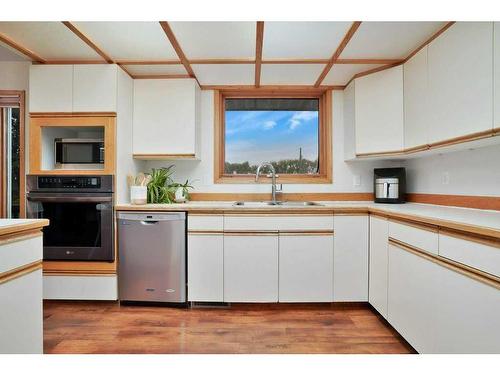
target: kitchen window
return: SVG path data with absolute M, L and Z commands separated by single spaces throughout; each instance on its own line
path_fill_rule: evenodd
M 331 183 L 332 166 L 331 159 L 331 92 L 295 93 L 283 92 L 257 95 L 253 93 L 215 91 L 215 183 L 254 183 L 257 166 L 263 162 L 271 162 L 275 168 L 279 183 Z

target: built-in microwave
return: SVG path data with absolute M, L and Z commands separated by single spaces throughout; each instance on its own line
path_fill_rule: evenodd
M 55 146 L 55 167 L 61 169 L 81 169 L 82 167 L 86 169 L 99 169 L 103 168 L 104 160 L 104 143 L 103 139 L 64 138 L 57 138 L 54 140 Z

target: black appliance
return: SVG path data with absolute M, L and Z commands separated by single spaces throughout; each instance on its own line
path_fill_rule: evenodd
M 43 229 L 43 258 L 47 260 L 114 261 L 113 200 L 113 175 L 94 176 L 40 175 L 27 175 L 27 217 L 32 218 L 42 218 L 49 219 L 49 226 Z
M 67 169 L 77 169 L 84 165 L 86 169 L 91 168 L 101 168 L 104 163 L 104 143 L 102 139 L 65 138 L 57 138 L 54 140 L 55 146 L 55 164 L 56 168 Z
M 406 193 L 406 173 L 405 168 L 379 168 L 374 170 L 374 194 L 376 203 L 405 203 Z

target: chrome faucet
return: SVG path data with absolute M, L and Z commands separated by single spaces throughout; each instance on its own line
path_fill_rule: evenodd
M 271 203 L 273 204 L 277 204 L 278 203 L 276 199 L 276 193 L 282 191 L 282 187 L 281 183 L 279 188 L 277 188 L 276 183 L 276 174 L 274 166 L 271 163 L 267 162 L 262 162 L 257 168 L 255 181 L 257 182 L 259 178 L 260 174 L 260 171 L 262 167 L 269 167 L 270 171 L 271 171 L 272 183 L 272 199 Z

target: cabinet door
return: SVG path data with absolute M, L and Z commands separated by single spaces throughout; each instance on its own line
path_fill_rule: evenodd
M 401 150 L 403 146 L 403 72 L 402 65 L 356 79 L 355 88 L 356 154 Z
M 343 90 L 343 106 L 344 128 L 344 160 L 353 160 L 356 156 L 356 142 L 355 129 L 356 125 L 355 112 L 355 86 L 356 80 L 354 80 Z
M 278 234 L 254 234 L 248 235 L 224 234 L 224 302 L 278 302 Z
M 333 263 L 333 235 L 294 235 L 280 234 L 279 239 L 279 302 L 332 302 Z
M 436 288 L 438 297 L 437 318 L 436 353 L 475 353 L 479 354 L 494 353 L 500 353 L 500 291 L 496 288 L 478 281 L 448 268 L 442 267 L 439 277 L 439 288 Z
M 203 234 L 188 234 L 188 301 L 217 302 L 223 302 L 223 234 Z
M 334 267 L 333 296 L 335 302 L 347 302 L 368 301 L 368 216 L 335 216 L 334 221 L 335 230 L 334 241 Z
M 133 153 L 146 155 L 151 154 L 181 156 L 194 156 L 196 152 L 197 98 L 199 94 L 196 82 L 191 79 L 170 79 L 164 80 L 134 80 Z
M 73 65 L 30 65 L 29 98 L 29 112 L 73 112 Z
M 0 301 L 2 301 L 2 306 L 0 310 L 0 354 L 43 354 L 43 334 L 42 291 L 42 270 L 40 269 L 23 276 L 11 280 L 0 285 Z
M 393 245 L 389 243 L 388 258 L 388 322 L 421 354 L 435 352 L 436 320 L 437 290 L 442 287 L 439 283 L 438 278 L 441 267 L 435 263 Z
M 387 290 L 388 282 L 387 277 L 388 255 L 388 221 L 387 219 L 370 216 L 370 226 L 369 231 L 370 235 L 369 254 L 369 302 L 383 317 L 387 319 Z
M 500 128 L 500 22 L 495 22 L 494 25 L 494 121 L 493 128 Z
M 427 47 L 424 47 L 404 65 L 404 113 L 405 117 L 404 126 L 404 147 L 408 148 L 425 145 L 429 143 L 428 130 L 428 94 Z
M 117 66 L 113 64 L 97 64 L 95 65 L 75 65 L 73 72 L 73 112 L 116 112 L 117 90 Z
M 431 143 L 492 129 L 493 99 L 492 95 L 493 89 L 493 26 L 491 22 L 457 22 L 442 34 L 428 46 L 429 98 L 429 111 L 431 115 L 429 123 Z

